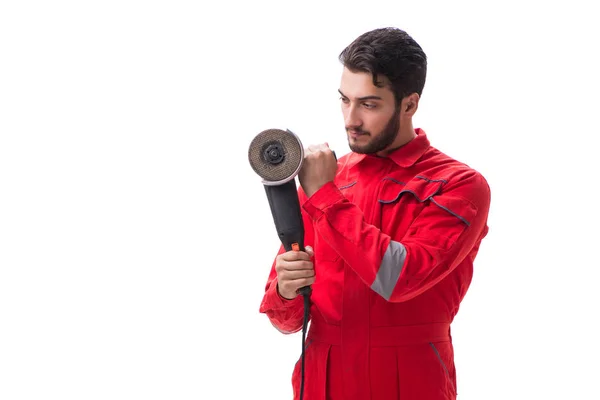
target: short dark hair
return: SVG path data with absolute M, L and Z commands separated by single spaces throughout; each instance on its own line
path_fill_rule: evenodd
M 391 89 L 398 105 L 405 96 L 416 92 L 421 96 L 425 84 L 427 68 L 427 57 L 420 45 L 403 30 L 391 27 L 372 30 L 361 35 L 356 39 L 340 53 L 339 59 L 345 67 L 354 72 L 367 72 L 373 74 L 373 84 L 379 87 L 383 86 L 378 80 L 379 74 L 387 77 L 391 83 Z

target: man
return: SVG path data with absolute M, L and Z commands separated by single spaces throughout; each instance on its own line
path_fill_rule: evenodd
M 491 190 L 480 173 L 431 146 L 424 130 L 413 128 L 412 117 L 417 111 L 426 76 L 426 56 L 420 46 L 403 30 L 389 28 L 374 30 L 361 35 L 339 55 L 344 66 L 340 86 L 341 106 L 351 152 L 337 161 L 327 145 L 309 146 L 299 176 L 299 196 L 306 232 L 306 252 L 280 250 L 272 266 L 260 309 L 281 332 L 292 333 L 301 329 L 303 320 L 303 302 L 296 289 L 312 284 L 310 323 L 305 352 L 305 400 L 404 400 L 455 399 L 457 390 L 450 326 L 471 282 L 474 258 L 486 233 Z M 295 400 L 299 397 L 300 359 L 295 367 L 292 378 Z

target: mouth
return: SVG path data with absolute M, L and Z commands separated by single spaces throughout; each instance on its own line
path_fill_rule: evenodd
M 352 131 L 348 131 L 348 135 L 353 139 L 356 139 L 361 137 L 366 136 L 369 134 L 365 132 Z

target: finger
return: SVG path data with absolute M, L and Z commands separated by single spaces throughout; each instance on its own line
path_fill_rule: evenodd
M 315 281 L 314 277 L 311 278 L 308 278 L 289 282 L 288 281 L 289 285 L 286 285 L 286 290 L 292 291 L 297 293 L 297 292 L 300 288 L 313 285 Z
M 313 270 L 314 266 L 312 262 L 310 261 L 298 260 L 294 260 L 296 261 L 282 261 L 281 264 L 281 269 L 284 270 L 290 271 L 303 270 Z
M 292 250 L 282 254 L 281 256 L 282 260 L 287 261 L 305 260 L 309 261 L 310 259 L 310 255 L 304 251 L 296 251 Z
M 304 152 L 304 156 L 305 158 L 315 153 L 317 150 L 314 145 L 310 145 L 309 147 L 305 148 Z
M 308 147 L 308 153 L 310 154 L 314 154 L 325 151 L 329 148 L 323 144 L 313 144 L 309 146 Z
M 313 285 L 315 281 L 315 277 L 310 277 L 312 278 L 300 279 L 293 281 L 294 285 L 297 288 L 294 290 L 297 290 L 303 287 Z
M 294 281 L 302 279 L 310 278 L 316 275 L 313 269 L 309 270 L 304 269 L 306 270 L 286 270 L 282 271 L 280 275 L 279 280 L 284 281 Z
M 316 144 L 312 144 L 308 146 L 308 150 L 311 152 L 315 152 L 320 150 L 321 146 L 322 145 Z
M 324 143 L 319 145 L 319 150 L 325 152 L 329 152 L 329 147 L 327 143 Z

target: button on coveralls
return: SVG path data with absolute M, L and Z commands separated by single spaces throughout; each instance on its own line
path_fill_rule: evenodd
M 308 199 L 300 187 L 299 194 L 305 228 L 305 245 L 313 246 L 316 280 L 312 286 L 310 320 L 305 352 L 305 400 L 436 400 L 456 398 L 456 378 L 450 326 L 471 282 L 474 261 L 482 239 L 486 236 L 490 194 L 489 186 L 481 174 L 432 147 L 424 131 L 416 128 L 417 137 L 385 158 L 372 155 L 348 154 L 338 160 L 338 172 L 334 181 L 323 186 Z M 275 261 L 271 268 L 260 310 L 283 333 L 293 333 L 301 330 L 304 312 L 302 295 L 288 301 L 278 294 Z M 302 360 L 298 359 L 292 374 L 294 400 L 299 398 Z

